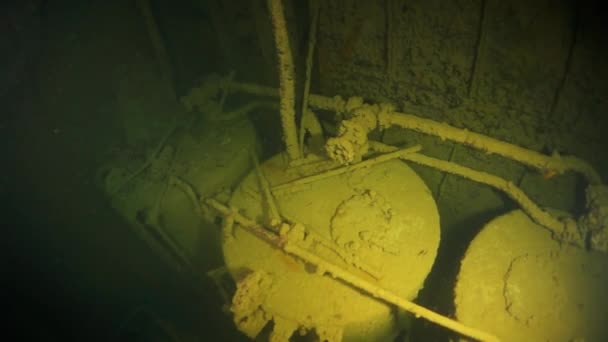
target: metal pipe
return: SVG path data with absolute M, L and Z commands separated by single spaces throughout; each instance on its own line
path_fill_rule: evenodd
M 550 156 L 484 135 L 431 120 L 412 115 L 394 111 L 390 112 L 386 111 L 379 114 L 377 119 L 380 127 L 385 129 L 391 126 L 396 126 L 445 139 L 478 149 L 489 154 L 496 154 L 529 166 L 544 172 L 550 170 L 560 174 L 568 171 L 572 171 L 582 174 L 589 184 L 603 184 L 600 175 L 588 162 L 576 157 L 554 155 Z M 317 109 L 345 112 L 347 101 L 338 96 L 330 97 L 314 94 L 309 94 L 309 104 Z M 268 96 L 275 97 L 279 94 L 276 89 L 249 83 L 235 83 L 231 85 L 234 90 L 260 96 Z
M 283 140 L 285 144 L 287 154 L 291 162 L 301 158 L 301 154 L 299 146 L 295 117 L 295 74 L 292 54 L 286 24 L 282 0 L 268 0 L 268 5 L 272 20 L 273 29 L 279 64 L 280 94 L 280 113 L 283 132 Z

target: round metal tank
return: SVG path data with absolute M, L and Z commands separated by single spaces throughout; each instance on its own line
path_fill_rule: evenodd
M 455 290 L 455 303 L 457 319 L 464 323 L 492 333 L 502 341 L 602 341 L 608 334 L 608 293 L 605 286 L 608 282 L 608 259 L 604 253 L 587 251 L 555 240 L 549 231 L 535 223 L 520 209 L 497 218 L 488 223 L 470 245 L 462 262 Z
M 215 217 L 201 206 L 201 199 L 212 196 L 228 200 L 231 189 L 238 184 L 251 168 L 251 149 L 257 154 L 258 140 L 253 125 L 247 118 L 226 122 L 202 120 L 192 128 L 176 130 L 158 150 L 146 160 L 134 160 L 130 158 L 117 159 L 106 165 L 100 174 L 104 189 L 114 207 L 130 224 L 138 235 L 143 239 L 166 261 L 179 270 L 208 270 L 222 264 L 219 227 L 213 221 Z
M 324 241 L 324 245 L 313 246 L 313 252 L 322 258 L 407 299 L 415 298 L 431 268 L 435 259 L 440 239 L 439 217 L 436 205 L 428 188 L 415 172 L 403 162 L 394 160 L 335 176 L 323 178 L 309 184 L 278 189 L 278 185 L 325 171 L 327 163 L 320 162 L 298 167 L 287 167 L 284 155 L 279 155 L 263 163 L 260 168 L 262 174 L 276 190 L 272 191 L 280 215 L 287 221 L 301 223 L 307 230 Z M 342 282 L 313 269 L 302 261 L 271 246 L 237 225 L 224 232 L 223 250 L 227 268 L 237 283 L 237 294 L 233 300 L 233 311 L 237 327 L 252 338 L 256 337 L 269 320 L 274 322 L 271 340 L 287 340 L 295 330 L 301 333 L 314 331 L 322 341 L 392 341 L 402 328 L 403 313 L 388 305 Z M 229 204 L 245 216 L 266 224 L 271 218 L 258 175 L 254 170 L 235 191 Z M 354 256 L 359 263 L 349 265 L 340 254 Z M 237 306 L 244 302 L 250 304 L 244 315 Z

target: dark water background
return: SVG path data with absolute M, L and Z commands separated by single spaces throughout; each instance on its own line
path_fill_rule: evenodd
M 170 341 L 169 335 L 176 332 L 182 340 L 238 340 L 229 317 L 220 313 L 221 303 L 212 285 L 206 279 L 195 285 L 185 281 L 161 262 L 149 248 L 132 234 L 124 222 L 112 210 L 94 183 L 95 170 L 109 148 L 119 144 L 121 138 L 113 119 L 117 69 L 137 70 L 138 66 L 153 63 L 144 28 L 133 1 L 11 1 L 0 4 L 2 66 L 0 84 L 2 153 L 0 187 L 2 206 L 3 254 L 2 281 L 3 339 L 17 340 L 72 341 L 116 341 L 123 335 L 123 340 Z

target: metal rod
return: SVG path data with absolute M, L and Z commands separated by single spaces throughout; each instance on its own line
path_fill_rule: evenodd
M 391 304 L 411 313 L 417 317 L 422 317 L 432 322 L 475 340 L 497 342 L 498 338 L 490 334 L 468 326 L 405 299 L 390 291 L 363 279 L 340 267 L 312 253 L 300 246 L 301 242 L 294 238 L 289 233 L 284 237 L 280 237 L 256 222 L 247 218 L 217 201 L 209 198 L 206 203 L 224 215 L 230 215 L 245 229 L 269 243 L 275 247 L 297 257 L 323 271 L 367 293 L 373 297 Z
M 297 187 L 315 182 L 327 178 L 336 176 L 362 168 L 368 167 L 388 161 L 401 158 L 405 154 L 414 153 L 420 151 L 421 147 L 420 145 L 413 146 L 388 153 L 351 165 L 327 171 L 314 175 L 298 179 L 272 187 L 272 191 L 275 193 L 288 192 Z

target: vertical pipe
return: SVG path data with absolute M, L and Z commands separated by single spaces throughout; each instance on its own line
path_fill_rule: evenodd
M 265 71 L 275 70 L 276 61 L 275 46 L 272 33 L 272 25 L 268 20 L 269 14 L 267 4 L 258 0 L 249 0 L 249 8 L 253 15 L 257 39 L 258 37 L 258 46 L 264 60 L 264 77 L 259 80 L 263 83 L 268 83 L 273 80 L 272 75 Z
M 468 94 L 469 98 L 473 98 L 477 96 L 479 79 L 479 75 L 484 58 L 483 54 L 485 50 L 486 37 L 487 13 L 488 0 L 481 0 L 480 7 L 480 17 L 478 27 L 476 46 L 473 58 L 471 70 L 468 85 Z
M 304 124 L 306 115 L 311 115 L 308 110 L 308 101 L 310 90 L 311 77 L 313 66 L 314 48 L 315 50 L 317 32 L 319 9 L 320 5 L 318 0 L 309 0 L 309 8 L 311 17 L 308 40 L 308 44 L 305 75 L 305 82 L 303 91 L 302 106 L 300 126 L 299 137 L 298 137 L 300 153 L 303 157 L 305 128 Z
M 444 172 L 440 181 L 438 185 L 436 199 L 438 203 L 441 198 L 441 196 L 443 191 L 443 187 L 448 174 L 447 172 Z M 448 162 L 453 162 L 453 161 L 455 157 L 456 147 L 457 149 L 458 144 L 453 144 L 450 153 L 448 160 Z
M 395 70 L 394 52 L 395 48 L 394 37 L 394 15 L 393 10 L 395 7 L 394 0 L 385 0 L 385 13 L 386 27 L 385 25 L 386 33 L 385 32 L 386 71 L 388 80 L 392 80 L 394 78 Z
M 572 35 L 565 62 L 563 72 L 558 85 L 555 90 L 554 96 L 548 113 L 548 120 L 553 120 L 560 119 L 555 117 L 555 112 L 559 103 L 559 101 L 565 86 L 568 82 L 574 56 L 575 47 L 576 47 L 580 21 L 579 15 L 580 9 L 580 4 L 574 2 L 573 6 L 574 6 L 571 28 L 571 33 Z
M 225 18 L 230 18 L 232 14 L 229 13 L 227 9 L 228 5 L 221 0 L 195 0 L 194 3 L 200 9 L 207 13 L 213 30 L 215 35 L 215 42 L 219 52 L 218 56 L 222 59 L 220 65 L 226 69 L 230 69 L 239 65 L 239 61 L 235 55 L 235 51 L 237 51 L 236 35 L 234 31 L 234 22 Z M 209 42 L 203 42 L 206 47 Z
M 293 161 L 301 158 L 295 119 L 295 74 L 292 55 L 287 30 L 282 0 L 268 0 L 269 11 L 272 19 L 273 29 L 279 64 L 280 94 L 280 113 L 283 131 L 283 139 L 286 147 L 286 151 L 290 161 Z
M 165 44 L 153 13 L 150 6 L 149 0 L 137 0 L 136 2 L 141 14 L 144 18 L 148 34 L 152 44 L 160 71 L 161 76 L 166 85 L 169 89 L 171 96 L 175 96 L 173 72 L 169 56 L 165 47 Z

